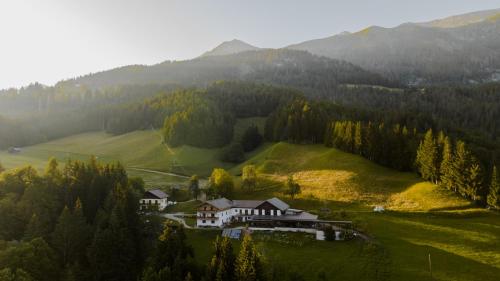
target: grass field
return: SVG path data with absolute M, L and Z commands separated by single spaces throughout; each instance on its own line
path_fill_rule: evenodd
M 207 176 L 214 167 L 225 167 L 234 175 L 240 175 L 243 165 L 256 164 L 260 176 L 258 189 L 252 191 L 236 189 L 234 197 L 241 199 L 266 199 L 273 196 L 280 197 L 295 207 L 315 212 L 326 218 L 335 218 L 341 210 L 345 210 L 345 219 L 354 221 L 357 227 L 372 237 L 375 245 L 360 242 L 334 243 L 307 241 L 299 245 L 290 245 L 280 240 L 257 237 L 258 246 L 269 262 L 302 271 L 307 280 L 316 280 L 317 272 L 324 271 L 330 280 L 497 280 L 500 275 L 500 215 L 489 211 L 476 209 L 471 203 L 432 184 L 421 180 L 415 174 L 398 172 L 372 163 L 363 158 L 319 145 L 298 145 L 283 143 L 265 144 L 247 156 L 247 162 L 234 166 L 217 161 L 218 149 L 201 149 L 186 146 L 170 149 L 162 145 L 156 131 L 141 131 L 114 137 L 103 133 L 87 133 L 25 148 L 17 156 L 0 151 L 0 161 L 5 167 L 10 168 L 31 164 L 42 170 L 49 157 L 54 156 L 63 161 L 69 159 L 87 159 L 92 155 L 105 162 L 120 161 L 126 166 L 130 175 L 144 177 L 149 186 L 161 186 L 176 183 L 185 183 L 186 179 L 137 169 L 148 169 L 158 171 L 170 171 Z M 188 231 L 189 240 L 196 250 L 196 256 L 200 263 L 206 263 L 211 254 L 211 242 L 219 231 Z M 283 184 L 288 175 L 293 175 L 302 187 L 302 194 L 293 200 L 283 196 Z M 191 201 L 171 207 L 168 211 L 192 213 L 199 202 Z M 262 127 L 263 119 L 250 120 L 240 120 L 234 134 L 239 134 L 249 125 L 257 121 Z M 375 214 L 370 211 L 373 205 L 383 205 L 392 211 L 382 214 Z M 430 279 L 428 268 L 428 256 L 431 255 L 434 279 Z M 324 209 L 332 211 L 323 213 Z
M 282 196 L 282 185 L 290 174 L 301 185 L 302 191 L 294 204 L 307 209 L 317 209 L 319 201 L 323 205 L 337 207 L 346 205 L 350 209 L 367 210 L 375 205 L 383 205 L 390 209 L 407 211 L 412 210 L 421 211 L 465 208 L 470 206 L 469 202 L 431 183 L 422 181 L 415 174 L 399 172 L 377 165 L 361 157 L 319 145 L 297 145 L 285 143 L 279 143 L 265 146 L 260 153 L 242 164 L 235 167 L 231 170 L 234 174 L 238 174 L 243 166 L 249 164 L 255 164 L 263 180 L 259 190 L 250 196 L 260 196 L 264 198 L 272 196 Z M 245 196 L 245 192 L 240 196 Z
M 139 168 L 165 172 L 170 171 L 187 175 L 196 174 L 207 176 L 213 167 L 224 167 L 228 169 L 228 165 L 220 162 L 217 156 L 220 150 L 214 149 L 203 149 L 186 146 L 169 149 L 161 143 L 158 132 L 152 131 L 138 131 L 118 136 L 114 136 L 100 132 L 82 134 L 52 141 L 45 143 L 24 148 L 20 154 L 10 154 L 6 152 L 0 152 L 0 162 L 7 168 L 19 167 L 29 164 L 43 171 L 49 157 L 56 157 L 60 162 L 65 162 L 69 159 L 78 160 L 88 160 L 91 155 L 96 156 L 99 161 L 106 162 L 120 161 L 126 168 L 130 175 L 143 177 L 149 186 L 163 186 L 175 183 L 185 183 L 187 179 L 161 174 L 148 172 L 134 169 Z
M 317 272 L 324 272 L 329 280 L 405 280 L 409 281 L 442 280 L 478 281 L 497 280 L 500 273 L 500 224 L 499 215 L 484 211 L 475 211 L 474 214 L 460 213 L 443 214 L 429 213 L 392 213 L 380 214 L 366 213 L 350 214 L 348 219 L 362 220 L 366 228 L 374 238 L 374 243 L 365 243 L 359 240 L 346 242 L 324 242 L 304 239 L 272 237 L 268 234 L 258 234 L 253 237 L 267 262 L 285 267 L 285 272 L 298 271 L 308 280 L 316 280 Z M 194 247 L 196 259 L 199 263 L 206 264 L 212 254 L 211 244 L 220 231 L 200 230 L 188 230 L 188 241 Z M 428 260 L 431 255 L 433 278 L 430 277 Z

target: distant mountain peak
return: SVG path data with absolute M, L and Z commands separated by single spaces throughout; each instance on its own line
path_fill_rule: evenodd
M 242 52 L 247 51 L 255 50 L 259 50 L 261 48 L 256 47 L 245 42 L 237 39 L 232 39 L 234 40 L 226 41 L 224 42 L 219 45 L 210 51 L 207 52 L 202 55 L 202 57 L 211 56 L 215 56 L 228 55 Z

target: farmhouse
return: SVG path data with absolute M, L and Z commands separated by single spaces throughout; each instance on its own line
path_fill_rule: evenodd
M 16 154 L 21 153 L 22 149 L 21 151 L 21 148 L 17 147 L 11 147 L 8 149 L 8 153 L 12 154 Z
M 259 226 L 284 225 L 304 227 L 312 227 L 318 221 L 317 216 L 301 210 L 291 209 L 289 205 L 277 198 L 273 198 L 266 200 L 231 200 L 223 198 L 207 201 L 198 207 L 197 214 L 197 227 L 222 227 L 233 222 L 247 222 L 252 225 Z
M 159 211 L 163 210 L 168 206 L 174 204 L 174 202 L 168 200 L 168 195 L 164 192 L 158 189 L 152 189 L 154 190 L 149 190 L 145 192 L 140 200 L 140 209 L 143 210 L 159 210 Z

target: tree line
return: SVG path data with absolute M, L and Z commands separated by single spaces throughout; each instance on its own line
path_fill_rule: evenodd
M 144 222 L 138 214 L 138 201 L 143 191 L 143 182 L 138 179 L 128 178 L 122 166 L 118 164 L 99 164 L 93 159 L 86 163 L 78 161 L 69 161 L 62 170 L 53 158 L 42 175 L 33 168 L 27 167 L 2 173 L 0 179 L 0 279 L 5 280 L 135 280 L 141 270 L 147 247 L 146 241 L 143 237 L 148 234 Z
M 460 140 L 454 141 L 441 132 L 436 136 L 432 130 L 428 130 L 420 144 L 416 152 L 416 166 L 420 175 L 425 179 L 433 182 L 449 190 L 451 190 L 465 197 L 475 201 L 485 203 L 491 207 L 496 208 L 500 208 L 498 182 L 496 168 L 494 165 L 491 174 L 484 170 L 488 167 L 481 164 L 477 158 L 470 150 L 464 142 Z M 488 180 L 488 174 L 492 177 Z

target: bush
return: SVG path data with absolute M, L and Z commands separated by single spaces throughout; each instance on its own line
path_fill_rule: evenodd
M 257 126 L 253 125 L 249 127 L 248 127 L 244 133 L 241 140 L 241 143 L 245 152 L 249 152 L 252 151 L 262 144 L 263 138 L 263 137 L 259 132 Z
M 235 163 L 240 163 L 244 161 L 245 160 L 244 155 L 244 151 L 242 145 L 239 143 L 234 143 L 222 150 L 220 157 L 220 160 L 224 162 Z

